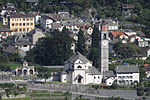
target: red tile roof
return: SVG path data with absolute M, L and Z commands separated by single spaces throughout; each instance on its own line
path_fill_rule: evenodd
M 111 32 L 111 33 L 115 39 L 118 35 L 120 36 L 124 34 L 124 32 Z

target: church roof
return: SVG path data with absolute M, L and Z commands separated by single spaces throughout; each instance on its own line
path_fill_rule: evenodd
M 89 67 L 86 71 L 87 73 L 95 75 L 99 75 L 100 73 L 95 67 L 91 66 L 89 66 Z
M 67 63 L 73 63 L 77 60 L 80 59 L 83 63 L 92 62 L 89 60 L 80 53 L 78 52 L 76 53 L 66 61 L 64 62 Z

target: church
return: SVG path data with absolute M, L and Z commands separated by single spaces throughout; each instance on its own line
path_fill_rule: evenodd
M 100 41 L 99 45 L 100 49 L 100 73 L 93 65 L 92 67 L 92 62 L 85 57 L 81 54 L 79 52 L 75 53 L 72 57 L 65 62 L 65 67 L 64 71 L 61 76 L 61 82 L 65 82 L 75 84 L 101 84 L 102 82 L 102 80 L 104 72 L 108 70 L 109 69 L 108 66 L 108 55 L 109 57 L 108 52 L 109 54 L 108 49 L 109 49 L 108 44 L 109 44 L 108 41 L 108 37 L 107 26 L 104 22 L 99 28 L 101 30 L 100 33 Z
M 92 67 L 92 62 L 88 60 L 88 59 L 78 52 L 75 54 L 69 59 L 65 62 L 65 67 L 64 71 L 61 76 L 61 82 L 65 82 L 75 84 L 100 84 L 102 79 L 102 76 L 100 72 L 98 71 L 97 70 L 93 65 Z

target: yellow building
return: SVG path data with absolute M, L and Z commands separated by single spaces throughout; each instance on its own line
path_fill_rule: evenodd
M 30 14 L 12 14 L 14 15 L 10 15 L 9 20 L 9 24 L 10 30 L 14 31 L 15 32 L 28 32 L 35 28 L 34 20 L 34 16 Z

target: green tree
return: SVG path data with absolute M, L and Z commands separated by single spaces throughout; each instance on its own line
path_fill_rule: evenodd
M 82 55 L 86 55 L 86 50 L 85 39 L 83 31 L 80 29 L 78 36 L 77 48 L 77 52 L 78 50 Z
M 92 35 L 92 47 L 88 56 L 89 59 L 93 62 L 93 66 L 98 67 L 99 67 L 99 30 L 97 26 L 94 26 L 93 32 Z
M 73 53 L 71 49 L 72 38 L 70 38 L 68 30 L 65 27 L 62 31 L 62 32 L 57 31 L 59 30 L 54 30 L 54 31 L 51 36 L 52 37 L 48 37 L 42 38 L 40 39 L 35 46 L 35 47 L 28 52 L 27 51 L 27 56 L 25 58 L 28 62 L 32 62 L 31 61 L 38 64 L 43 65 L 58 65 L 58 64 L 60 65 L 64 63 L 64 61 L 65 61 L 71 56 L 72 56 Z
M 49 68 L 41 67 L 39 68 L 38 69 L 38 75 L 36 75 L 40 78 L 46 79 L 45 80 L 45 84 L 46 82 L 46 80 L 52 76 L 50 71 L 47 69 Z

